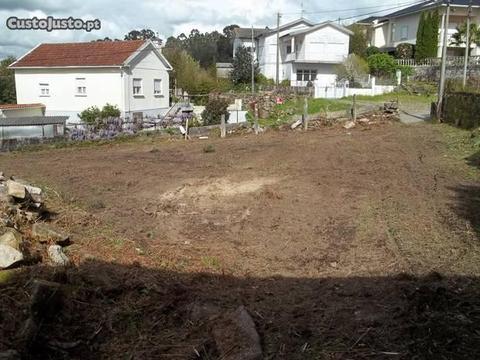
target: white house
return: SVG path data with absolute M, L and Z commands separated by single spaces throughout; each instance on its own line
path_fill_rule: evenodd
M 353 33 L 346 28 L 333 22 L 326 22 L 315 24 L 302 18 L 295 21 L 282 25 L 278 28 L 280 43 L 279 81 L 288 80 L 291 86 L 304 86 L 310 81 L 316 81 L 321 84 L 328 85 L 335 83 L 335 65 L 341 63 L 348 55 L 350 37 Z M 244 28 L 239 28 L 235 30 L 236 36 L 234 42 L 234 57 L 237 48 L 242 46 L 255 51 L 255 56 L 259 64 L 260 72 L 268 78 L 276 79 L 277 39 L 277 29 L 253 29 L 253 45 L 252 41 L 252 29 Z
M 445 1 L 437 0 L 428 0 L 421 3 L 413 5 L 380 17 L 370 17 L 357 22 L 365 26 L 369 45 L 377 47 L 385 51 L 393 51 L 398 44 L 405 43 L 416 44 L 416 37 L 419 23 L 422 12 L 433 11 L 438 10 L 441 19 L 440 24 L 438 51 L 437 56 L 440 57 L 442 53 L 444 28 L 448 25 L 447 51 L 447 55 L 452 56 L 463 56 L 465 51 L 465 45 L 456 45 L 452 43 L 452 35 L 456 33 L 457 26 L 466 22 L 468 13 L 469 0 L 451 0 L 451 9 L 449 23 L 445 25 L 446 19 L 446 6 Z M 472 0 L 471 23 L 480 23 L 480 0 Z M 471 55 L 480 55 L 480 48 L 473 44 Z
M 135 40 L 133 41 L 105 41 L 97 42 L 40 44 L 9 66 L 14 69 L 17 99 L 17 103 L 43 103 L 46 107 L 46 116 L 67 115 L 70 123 L 78 121 L 77 114 L 91 106 L 103 107 L 107 103 L 118 106 L 124 118 L 143 117 L 159 117 L 169 110 L 169 71 L 171 66 L 154 43 L 148 40 Z

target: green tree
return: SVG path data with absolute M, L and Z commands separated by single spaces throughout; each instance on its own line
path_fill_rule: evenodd
M 364 27 L 358 24 L 352 24 L 349 28 L 353 33 L 350 39 L 349 48 L 349 54 L 355 54 L 361 57 L 366 57 L 367 43 L 367 39 Z
M 439 14 L 437 10 L 433 12 L 423 12 L 421 15 L 419 24 L 417 32 L 417 37 L 415 53 L 415 59 L 418 61 L 428 58 L 433 57 L 437 57 L 438 46 L 439 36 Z
M 8 68 L 9 64 L 10 65 L 17 60 L 10 56 L 0 61 L 0 104 L 11 103 L 16 103 L 16 95 L 15 84 L 14 71 Z
M 452 44 L 459 46 L 465 45 L 466 41 L 467 24 L 464 23 L 456 27 L 457 32 L 452 35 Z M 473 44 L 480 46 L 480 26 L 475 23 L 471 23 L 470 26 L 469 39 L 469 43 L 466 47 L 470 50 L 468 54 L 470 57 L 471 48 Z
M 236 51 L 234 60 L 233 61 L 233 67 L 231 73 L 231 79 L 234 84 L 245 83 L 247 84 L 251 82 L 252 60 L 253 62 L 252 54 L 247 48 L 243 47 L 239 47 Z M 259 70 L 258 64 L 259 63 L 255 62 L 254 67 L 254 74 L 255 78 L 258 76 Z
M 415 58 L 418 62 L 426 58 L 425 41 L 424 33 L 425 31 L 425 14 L 426 13 L 422 12 L 420 18 L 417 31 L 416 38 Z
M 364 77 L 368 74 L 369 70 L 368 64 L 364 59 L 359 56 L 355 54 L 350 54 L 344 61 L 344 62 L 336 67 L 336 74 L 338 80 L 347 80 L 353 85 L 357 81 Z
M 369 68 L 372 75 L 381 77 L 382 76 L 388 76 L 394 74 L 397 68 L 395 60 L 393 57 L 385 53 L 381 53 L 379 54 L 372 55 L 367 58 Z
M 152 40 L 156 40 L 162 43 L 162 40 L 157 38 L 156 34 L 153 30 L 149 29 L 144 29 L 140 30 L 133 30 L 124 36 L 124 40 L 146 40 L 150 39 Z
M 176 37 L 168 37 L 165 47 L 183 49 L 189 54 L 205 69 L 213 65 L 217 62 L 232 62 L 233 47 L 233 43 L 235 35 L 235 30 L 239 25 L 229 25 L 223 29 L 223 34 L 217 31 L 201 33 L 197 29 L 193 29 L 188 36 L 183 33 Z
M 164 47 L 163 53 L 174 69 L 171 78 L 170 76 L 172 89 L 175 86 L 184 90 L 192 95 L 201 94 L 206 94 L 213 90 L 216 86 L 216 80 L 207 70 L 203 69 L 197 61 L 183 49 L 168 47 Z

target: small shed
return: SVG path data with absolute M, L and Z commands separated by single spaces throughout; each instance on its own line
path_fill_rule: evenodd
M 65 123 L 69 116 L 27 116 L 25 117 L 12 117 L 0 118 L 0 139 L 25 138 L 51 138 L 65 136 Z
M 0 104 L 0 118 L 13 118 L 35 116 L 45 116 L 46 105 L 39 103 L 35 103 L 33 104 Z
M 233 69 L 233 64 L 231 63 L 216 63 L 216 65 L 217 77 L 222 78 L 229 78 L 230 76 L 230 74 Z

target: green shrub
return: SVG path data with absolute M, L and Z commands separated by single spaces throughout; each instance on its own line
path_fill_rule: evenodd
M 94 125 L 97 121 L 97 120 L 101 119 L 101 110 L 96 106 L 92 106 L 82 111 L 78 116 L 82 121 L 83 122 L 89 125 Z
M 411 66 L 405 65 L 398 65 L 397 68 L 397 70 L 400 70 L 401 72 L 402 79 L 407 79 L 405 78 L 414 75 L 414 70 Z
M 203 152 L 206 153 L 211 153 L 215 152 L 215 148 L 212 144 L 208 144 L 203 147 Z
M 271 86 L 275 84 L 275 81 L 272 79 L 267 78 L 266 76 L 260 73 L 259 73 L 256 78 L 256 83 L 259 85 L 267 86 Z
M 397 66 L 394 57 L 384 53 L 380 53 L 369 56 L 367 60 L 370 71 L 371 74 L 375 76 L 386 76 L 394 74 L 396 70 Z
M 412 44 L 406 43 L 402 43 L 398 45 L 397 46 L 395 52 L 395 57 L 398 59 L 409 59 L 413 58 L 414 52 L 414 48 Z
M 103 119 L 111 117 L 116 118 L 120 117 L 121 112 L 120 111 L 116 105 L 112 105 L 108 103 L 102 108 L 100 116 Z
M 286 79 L 284 80 L 282 80 L 279 85 L 282 87 L 290 87 L 291 83 L 290 80 Z
M 365 51 L 367 58 L 372 55 L 379 54 L 380 52 L 379 48 L 375 46 L 369 46 Z
M 209 125 L 220 124 L 221 120 L 221 115 L 225 115 L 225 121 L 228 121 L 229 116 L 229 112 L 227 110 L 229 103 L 225 99 L 217 98 L 213 98 L 208 101 L 205 109 L 202 113 L 202 117 L 204 125 Z

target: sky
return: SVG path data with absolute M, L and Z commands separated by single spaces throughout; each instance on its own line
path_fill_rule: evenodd
M 106 37 L 122 39 L 130 30 L 148 28 L 158 32 L 160 38 L 165 39 L 170 36 L 177 36 L 182 33 L 189 34 L 192 29 L 197 29 L 202 32 L 217 30 L 221 32 L 224 27 L 231 24 L 250 27 L 275 27 L 277 11 L 283 13 L 282 24 L 301 17 L 302 4 L 305 12 L 304 17 L 316 22 L 365 15 L 383 10 L 396 10 L 404 4 L 411 3 L 416 0 L 386 0 L 379 4 L 377 0 L 337 0 L 333 2 L 324 0 L 134 0 L 0 0 L 0 59 L 10 55 L 19 57 L 38 44 L 44 42 L 59 42 L 88 41 Z M 72 17 L 87 20 L 99 19 L 102 26 L 100 30 L 89 32 L 78 30 L 58 30 L 50 32 L 39 30 L 9 30 L 6 25 L 6 20 L 12 16 L 23 18 L 44 18 L 51 16 L 58 18 Z

